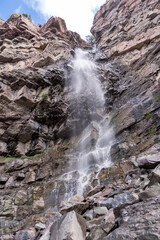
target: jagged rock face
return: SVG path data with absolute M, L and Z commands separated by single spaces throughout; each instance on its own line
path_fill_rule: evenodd
M 124 240 L 128 238 L 132 240 L 137 239 L 156 239 L 158 240 L 160 236 L 159 233 L 159 216 L 160 216 L 159 212 L 160 200 L 158 196 L 157 198 L 151 199 L 146 200 L 148 201 L 141 202 L 125 208 L 121 211 L 120 222 L 120 227 L 114 231 L 102 240 L 111 240 L 124 239 Z M 149 223 L 152 221 L 152 224 Z
M 130 54 L 130 59 L 135 55 L 136 60 L 136 54 L 139 51 L 134 51 L 136 49 L 139 50 L 144 46 L 146 42 L 148 43 L 160 36 L 159 15 L 159 1 L 157 0 L 146 1 L 138 0 L 135 1 L 131 0 L 130 1 L 124 0 L 114 0 L 112 1 L 107 1 L 107 3 L 102 6 L 95 16 L 92 29 L 91 30 L 94 35 L 99 46 L 108 51 L 108 56 L 116 56 L 121 55 L 125 53 L 133 51 L 134 53 Z
M 48 217 L 52 217 L 55 211 L 52 210 L 55 198 L 54 194 L 52 194 L 52 190 L 56 185 L 55 179 L 57 175 L 64 173 L 65 169 L 68 165 L 68 160 L 56 155 L 58 151 L 49 149 L 51 150 L 45 155 L 41 157 L 26 159 L 16 159 L 15 161 L 9 162 L 5 164 L 0 163 L 0 231 L 0 237 L 4 234 L 16 233 L 18 231 L 25 228 L 28 224 L 32 224 L 37 218 L 41 218 L 42 222 L 47 221 Z M 64 183 L 60 183 L 61 193 L 62 195 L 66 191 Z M 51 211 L 45 211 L 49 208 L 51 208 Z
M 2 22 L 0 26 L 0 34 L 1 38 L 0 45 L 0 70 L 6 71 L 14 69 L 18 69 L 28 67 L 42 67 L 50 65 L 59 61 L 65 60 L 71 57 L 70 50 L 76 47 L 80 47 L 84 48 L 89 46 L 84 40 L 82 40 L 78 34 L 67 30 L 64 20 L 60 18 L 51 17 L 48 21 L 44 26 L 40 27 L 36 25 L 29 19 L 24 16 L 17 14 L 13 14 L 6 22 Z
M 160 33 L 159 0 L 146 1 L 136 0 L 138 1 L 129 0 L 120 1 L 114 0 L 112 1 L 107 1 L 96 14 L 91 31 L 95 37 L 97 44 L 102 53 L 96 56 L 104 70 L 102 77 L 104 84 L 107 111 L 113 114 L 112 122 L 115 126 L 115 130 L 117 137 L 122 143 L 126 145 L 124 153 L 119 156 L 119 160 L 126 158 L 130 155 L 137 154 L 159 141 L 160 127 L 160 71 L 160 44 L 159 39 Z
M 55 68 L 41 70 L 35 69 L 17 70 L 2 74 L 0 78 L 1 80 L 0 84 L 1 88 L 0 98 L 1 100 L 0 106 L 1 112 L 0 116 L 1 126 L 1 130 L 0 155 L 7 155 L 17 156 L 21 155 L 33 155 L 36 153 L 45 151 L 49 146 L 53 145 L 53 142 L 56 138 L 58 127 L 62 124 L 66 117 L 65 115 L 67 106 L 64 103 L 64 98 L 59 94 L 64 87 L 63 70 Z
M 46 150 L 49 146 L 53 145 L 53 142 L 57 137 L 58 128 L 62 125 L 66 117 L 67 105 L 65 99 L 64 89 L 65 85 L 64 72 L 64 66 L 55 67 L 50 65 L 62 63 L 72 57 L 71 50 L 77 47 L 88 48 L 88 44 L 77 34 L 67 30 L 64 20 L 60 18 L 56 18 L 52 17 L 44 26 L 40 27 L 34 24 L 30 19 L 18 14 L 14 14 L 5 22 L 1 20 L 0 29 L 0 100 L 1 98 L 0 107 L 0 155 L 32 155 Z

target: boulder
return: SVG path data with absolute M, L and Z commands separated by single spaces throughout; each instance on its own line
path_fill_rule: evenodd
M 23 190 L 20 190 L 16 193 L 15 198 L 15 204 L 17 205 L 21 205 L 25 204 L 28 200 L 27 191 Z
M 86 222 L 87 226 L 87 229 L 90 230 L 93 228 L 95 228 L 95 227 L 100 225 L 103 221 L 105 217 L 105 215 L 97 218 L 95 218 L 91 220 Z
M 38 230 L 42 230 L 46 229 L 46 228 L 45 224 L 44 224 L 40 222 L 39 222 L 35 224 L 35 229 Z
M 134 204 L 138 202 L 139 200 L 139 196 L 137 194 L 128 192 L 124 192 L 126 193 L 122 193 L 114 196 L 114 199 L 112 205 L 113 210 L 114 208 L 114 213 L 116 217 L 118 217 L 120 213 L 120 210 L 125 207 L 125 206 Z
M 19 186 L 17 182 L 15 180 L 13 176 L 9 177 L 9 178 L 5 185 L 5 188 L 14 188 Z
M 115 225 L 115 217 L 113 209 L 110 209 L 109 211 L 105 216 L 101 224 L 102 229 L 108 234 L 112 229 Z
M 40 211 L 44 210 L 45 204 L 44 206 L 44 201 L 43 197 L 38 198 L 40 199 L 34 201 L 33 204 L 33 209 L 37 211 L 39 211 L 42 210 Z
M 99 217 L 107 214 L 108 213 L 108 209 L 105 207 L 94 207 L 93 212 L 94 218 L 98 218 Z
M 94 219 L 93 218 L 94 209 L 89 209 L 91 210 L 87 210 L 83 215 L 84 218 L 89 221 L 90 220 Z
M 64 214 L 73 210 L 78 213 L 81 214 L 85 212 L 85 209 L 86 211 L 89 207 L 89 203 L 87 202 L 83 202 L 84 198 L 83 197 L 79 195 L 75 195 L 75 196 L 71 198 L 68 202 L 62 202 L 60 209 L 60 213 L 63 214 Z
M 97 186 L 95 187 L 87 193 L 87 197 L 89 197 L 96 194 L 97 193 L 103 190 L 105 188 L 101 186 Z
M 158 144 L 160 143 L 156 144 L 150 148 L 146 151 L 139 155 L 137 159 L 138 166 L 141 168 L 152 169 L 156 167 L 160 162 L 160 144 Z
M 56 222 L 51 226 L 50 233 L 50 240 L 65 240 L 69 239 L 74 240 L 85 240 L 86 234 L 86 223 L 84 218 L 74 211 L 71 211 L 64 215 Z
M 160 164 L 152 171 L 152 175 L 155 180 L 156 181 L 160 182 Z
M 52 224 L 50 223 L 46 229 L 47 230 L 43 231 L 43 235 L 38 239 L 40 240 L 50 240 L 50 229 L 53 223 Z
M 148 200 L 146 199 L 156 197 L 160 195 L 160 184 L 156 184 L 150 187 L 148 187 L 143 191 L 139 193 L 139 199 L 145 201 L 143 200 Z
M 87 236 L 87 240 L 102 240 L 104 236 L 105 237 L 107 235 L 104 231 L 100 226 L 95 226 L 97 227 L 92 228 L 88 237 Z
M 99 204 L 100 200 L 101 201 L 113 191 L 111 188 L 108 188 L 104 189 L 102 191 L 98 192 L 95 194 L 91 196 L 86 198 L 86 199 L 92 206 L 95 202 L 95 204 Z M 104 171 L 104 170 L 103 168 L 101 173 L 100 171 L 100 176 L 104 177 L 105 176 Z M 105 169 L 105 173 L 106 173 L 108 169 Z
M 43 229 L 42 236 L 41 235 L 40 240 L 50 240 L 50 230 L 52 225 L 57 221 L 59 220 L 62 215 L 61 214 L 57 212 L 53 217 L 49 218 L 49 219 L 46 224 L 44 224 L 40 222 L 38 223 L 37 230 Z
M 5 184 L 7 181 L 9 177 L 10 176 L 5 175 L 1 175 L 0 178 L 0 184 Z
M 130 206 L 125 207 L 121 212 L 119 222 L 119 227 L 112 231 L 109 235 L 104 238 L 101 239 L 106 240 L 117 240 L 121 239 L 125 240 L 128 239 L 133 240 L 137 239 L 158 240 L 159 238 L 160 227 L 159 223 L 160 219 L 160 198 L 159 196 L 151 199 L 147 199 L 146 201 L 139 202 Z
M 35 229 L 31 227 L 32 228 L 30 228 L 27 230 L 20 231 L 16 233 L 15 238 L 15 240 L 19 240 L 30 239 L 34 238 L 36 235 L 36 230 Z
M 29 171 L 26 175 L 26 182 L 29 183 L 35 182 L 36 178 L 36 174 L 35 171 L 31 170 L 33 171 Z
M 113 208 L 112 207 L 114 199 L 110 197 L 111 198 L 105 198 L 101 200 L 98 204 L 100 207 L 107 207 L 107 209 Z
M 132 204 L 134 201 L 138 201 L 138 195 L 134 194 L 136 193 L 125 192 L 114 196 L 113 205 L 112 203 L 113 208 L 119 207 L 119 206 L 127 204 L 126 205 Z
M 43 235 L 38 239 L 41 240 L 50 240 L 50 229 L 52 225 L 51 223 L 43 233 Z

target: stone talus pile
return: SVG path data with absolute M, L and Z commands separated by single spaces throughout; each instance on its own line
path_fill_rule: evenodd
M 85 196 L 77 195 L 73 196 L 68 202 L 61 202 L 58 213 L 54 214 L 45 209 L 47 199 L 46 196 L 49 186 L 53 187 L 55 168 L 50 166 L 50 179 L 49 175 L 43 176 L 43 170 L 41 168 L 41 178 L 37 178 L 36 168 L 31 160 L 28 166 L 29 160 L 17 161 L 11 164 L 6 164 L 5 169 L 6 175 L 1 176 L 1 186 L 5 183 L 5 190 L 9 195 L 2 194 L 1 201 L 3 208 L 0 215 L 4 217 L 9 217 L 5 224 L 6 228 L 2 225 L 4 220 L 1 220 L 1 234 L 3 234 L 2 240 L 7 239 L 15 240 L 22 239 L 27 235 L 29 239 L 62 240 L 70 239 L 75 240 L 96 240 L 135 239 L 159 239 L 160 235 L 160 228 L 159 224 L 160 218 L 160 166 L 159 168 L 160 160 L 156 162 L 157 166 L 155 168 L 155 162 L 150 164 L 149 168 L 145 163 L 142 164 L 137 158 L 136 161 L 130 160 L 122 162 L 107 169 L 102 169 L 98 176 L 100 185 L 98 185 L 90 191 Z M 18 230 L 25 227 L 24 215 L 26 218 L 28 226 L 25 230 Z M 42 159 L 37 162 L 38 165 L 42 164 Z M 14 210 L 17 216 L 11 221 L 12 217 L 15 216 Z M 49 167 L 49 162 L 44 164 Z M 40 186 L 37 185 L 40 180 L 41 182 Z M 44 169 L 45 174 L 48 169 Z M 10 221 L 11 225 L 7 227 Z M 10 183 L 14 181 L 14 185 Z M 12 232 L 16 233 L 13 236 Z M 14 171 L 20 169 L 15 173 Z M 22 170 L 24 175 L 22 177 Z

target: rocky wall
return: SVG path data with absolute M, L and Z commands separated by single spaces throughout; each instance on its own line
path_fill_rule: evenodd
M 39 222 L 45 224 L 50 217 L 54 216 L 55 213 L 60 202 L 56 202 L 54 193 L 51 192 L 56 188 L 60 189 L 59 194 L 59 201 L 62 201 L 66 191 L 64 182 L 56 180 L 59 176 L 65 172 L 69 163 L 68 158 L 64 156 L 64 151 L 68 149 L 65 146 L 61 153 L 54 149 L 50 149 L 47 153 L 28 158 L 18 158 L 14 160 L 5 159 L 6 163 L 1 161 L 0 170 L 0 236 L 7 234 L 14 234 L 18 231 L 32 226 Z
M 110 0 L 105 3 L 95 16 L 93 26 L 91 31 L 95 37 L 99 51 L 96 55 L 96 58 L 105 73 L 102 76 L 106 99 L 106 109 L 112 116 L 112 122 L 115 127 L 115 133 L 121 144 L 114 147 L 113 152 L 122 152 L 116 158 L 120 160 L 129 156 L 142 152 L 159 141 L 160 131 L 160 74 L 159 70 L 160 68 L 160 17 L 159 12 L 160 8 L 159 1 L 155 0 L 151 1 L 143 1 L 139 0 L 135 1 L 114 1 Z
M 67 112 L 68 106 L 65 91 L 65 62 L 72 58 L 72 52 L 74 48 L 79 47 L 86 48 L 90 46 L 77 34 L 67 30 L 64 19 L 51 17 L 46 24 L 42 26 L 35 25 L 32 20 L 22 15 L 17 14 L 13 14 L 6 22 L 2 21 L 0 27 L 0 156 L 7 156 L 34 155 L 46 151 L 49 147 L 55 145 L 58 140 L 60 140 L 60 135 L 58 136 L 59 130 L 62 136 L 62 132 L 64 128 L 62 125 L 67 117 Z
M 160 143 L 151 148 L 136 158 L 132 158 L 124 161 L 109 168 L 103 168 L 97 176 L 98 184 L 83 196 L 79 195 L 75 195 L 68 201 L 62 201 L 67 190 L 65 181 L 58 179 L 65 172 L 69 162 L 63 153 L 68 151 L 67 147 L 61 155 L 54 148 L 44 155 L 33 159 L 18 159 L 1 165 L 0 174 L 0 233 L 3 240 L 9 239 L 13 240 L 30 239 L 45 239 L 49 240 L 56 239 L 65 239 L 64 236 L 72 236 L 71 240 L 77 240 L 81 235 L 81 239 L 91 240 L 124 239 L 154 239 L 158 240 L 160 235 L 159 221 L 160 217 L 159 209 L 160 179 L 160 162 L 159 158 L 160 154 Z M 59 195 L 57 199 L 56 188 Z M 73 218 L 73 214 L 76 214 L 76 218 Z

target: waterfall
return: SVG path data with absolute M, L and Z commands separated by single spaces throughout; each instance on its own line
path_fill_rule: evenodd
M 89 59 L 89 57 L 88 52 L 84 51 L 78 48 L 75 52 L 75 57 L 72 61 L 73 70 L 72 71 L 72 75 L 71 73 L 73 87 L 77 97 L 79 98 L 83 96 L 85 96 L 86 100 L 89 105 L 90 101 L 91 100 L 96 106 L 96 108 L 101 107 L 99 108 L 103 108 L 105 100 L 104 99 L 104 95 L 102 90 L 101 85 L 96 73 L 97 69 L 97 67 L 95 63 Z
M 78 193 L 83 193 L 84 187 L 88 185 L 91 179 L 92 171 L 97 171 L 104 167 L 108 167 L 112 164 L 110 160 L 110 149 L 114 141 L 114 133 L 112 129 L 109 124 L 109 116 L 106 116 L 104 107 L 105 101 L 103 90 L 98 76 L 96 63 L 89 58 L 89 53 L 78 48 L 75 52 L 75 57 L 72 63 L 73 69 L 71 75 L 73 90 L 77 104 L 76 107 L 76 112 L 75 116 L 79 119 L 76 123 L 75 131 L 80 134 L 79 140 L 76 145 L 77 155 L 77 169 L 80 174 L 78 181 Z
M 72 95 L 72 100 L 71 104 L 73 108 L 69 117 L 68 121 L 72 122 L 72 139 L 74 150 L 66 156 L 69 160 L 70 165 L 69 170 L 58 178 L 57 183 L 62 183 L 62 189 L 65 187 L 64 201 L 76 194 L 82 194 L 89 190 L 93 184 L 91 183 L 96 182 L 98 185 L 98 175 L 101 169 L 105 167 L 110 167 L 112 164 L 110 158 L 110 149 L 114 142 L 114 133 L 113 129 L 110 125 L 110 120 L 109 116 L 105 114 L 105 101 L 103 89 L 99 77 L 96 64 L 89 53 L 80 49 L 75 50 L 75 55 L 70 65 L 71 70 L 69 76 L 71 88 L 70 95 Z M 54 196 L 56 192 L 56 200 L 58 195 L 62 196 L 59 191 L 52 190 Z

